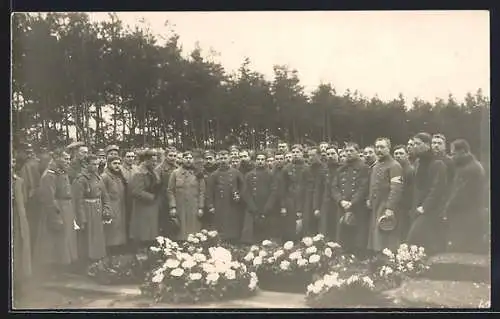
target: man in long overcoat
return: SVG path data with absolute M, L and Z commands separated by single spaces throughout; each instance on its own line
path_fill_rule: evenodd
M 244 226 L 242 237 L 242 241 L 249 243 L 259 242 L 265 239 L 271 238 L 273 231 L 267 221 L 267 217 L 271 214 L 274 207 L 275 191 L 275 185 L 272 173 L 266 166 L 266 153 L 260 151 L 256 153 L 256 167 L 245 175 L 245 187 L 246 191 L 244 197 L 246 204 L 247 210 L 246 210 Z
M 70 161 L 70 155 L 61 150 L 56 150 L 53 154 L 53 159 L 49 164 L 47 169 L 41 177 L 39 189 L 40 199 L 40 216 L 33 260 L 37 265 L 35 269 L 46 270 L 52 271 L 56 274 L 60 272 L 62 266 L 68 266 L 77 261 L 78 257 L 77 246 L 77 237 L 74 225 L 76 220 L 71 189 L 71 186 L 67 172 Z
M 231 242 L 239 242 L 241 238 L 244 216 L 244 212 L 241 204 L 244 191 L 244 179 L 240 171 L 236 168 L 230 167 L 230 160 L 228 151 L 219 151 L 220 164 L 219 168 L 209 176 L 207 183 L 207 192 L 206 203 L 209 213 L 213 214 L 213 221 L 214 227 L 219 233 L 221 239 Z
M 371 210 L 371 215 L 369 227 L 368 249 L 373 252 L 381 251 L 386 248 L 396 251 L 400 244 L 401 240 L 400 223 L 400 202 L 403 189 L 403 174 L 401 166 L 397 161 L 393 159 L 390 153 L 390 141 L 386 138 L 378 138 L 375 143 L 375 152 L 378 159 L 371 172 L 368 202 L 368 205 Z M 379 227 L 379 220 L 382 216 L 393 217 L 396 219 L 396 227 L 392 230 L 383 231 Z
M 88 155 L 89 151 L 87 146 L 86 146 L 81 142 L 78 143 L 77 149 L 72 160 L 68 171 L 68 175 L 71 183 L 73 182 L 76 177 L 80 174 L 85 165 L 86 158 Z
M 470 152 L 470 147 L 467 141 L 463 140 L 456 140 L 451 145 L 452 158 L 455 165 L 455 177 L 451 185 L 450 197 L 447 202 L 443 217 L 448 224 L 448 251 L 455 252 L 480 253 L 485 251 L 485 244 L 482 240 L 482 235 L 486 232 L 483 213 L 485 212 L 486 204 L 484 200 L 486 188 L 486 179 L 485 172 L 481 164 Z
M 339 219 L 337 231 L 337 240 L 346 250 L 353 252 L 362 251 L 366 250 L 369 214 L 366 205 L 366 201 L 368 193 L 369 172 L 369 168 L 359 157 L 359 146 L 355 143 L 347 143 L 345 149 L 346 158 L 345 163 L 339 169 L 333 181 L 331 191 L 334 202 L 338 205 Z
M 142 162 L 137 171 L 132 178 L 130 187 L 133 198 L 133 204 L 130 228 L 130 238 L 135 241 L 138 246 L 143 248 L 149 246 L 159 234 L 158 219 L 159 221 L 159 202 L 162 184 L 158 175 L 155 170 L 156 154 L 153 150 L 146 150 L 139 155 Z
M 444 201 L 446 200 L 447 170 L 446 164 L 432 153 L 431 148 L 431 136 L 427 133 L 419 133 L 413 138 L 414 144 L 414 151 L 417 157 L 415 165 L 414 196 L 412 209 L 410 213 L 411 226 L 407 238 L 408 244 L 423 246 L 430 255 L 435 253 L 440 249 L 436 232 L 440 230 L 441 216 Z
M 170 175 L 167 191 L 171 217 L 177 218 L 179 222 L 179 231 L 170 236 L 171 239 L 185 241 L 189 234 L 198 233 L 201 229 L 201 223 L 200 218 L 203 214 L 205 195 L 205 183 L 204 176 L 197 175 L 193 163 L 193 154 L 190 152 L 184 152 L 183 155 L 184 162 L 182 166 L 174 170 Z
M 126 206 L 127 200 L 127 182 L 120 169 L 121 159 L 116 156 L 109 156 L 107 159 L 107 165 L 102 176 L 102 180 L 109 198 L 109 204 L 111 220 L 103 225 L 106 239 L 107 252 L 111 255 L 117 254 L 123 251 L 124 246 L 127 242 Z
M 103 181 L 98 172 L 99 161 L 96 155 L 90 154 L 87 158 L 86 167 L 75 180 L 72 185 L 72 190 L 75 207 L 76 222 L 79 229 L 78 235 L 79 251 L 79 257 L 83 267 L 90 261 L 98 260 L 106 256 L 106 239 L 104 231 L 104 222 L 109 222 L 111 214 L 108 195 Z
M 319 232 L 328 238 L 334 240 L 336 239 L 336 233 L 338 218 L 337 213 L 338 207 L 332 197 L 331 189 L 333 181 L 337 173 L 339 167 L 337 149 L 333 146 L 329 146 L 326 151 L 327 160 L 326 165 L 326 170 L 322 178 L 323 190 L 323 200 L 320 212 Z
M 176 162 L 177 150 L 172 147 L 167 149 L 165 158 L 161 164 L 155 169 L 157 175 L 159 176 L 161 184 L 161 188 L 159 208 L 159 232 L 162 236 L 166 236 L 170 238 L 174 232 L 178 231 L 178 229 L 174 229 L 171 218 L 169 215 L 170 209 L 168 191 L 170 177 L 173 171 L 177 168 Z
M 282 217 L 281 230 L 282 234 L 281 237 L 284 241 L 300 239 L 301 234 L 301 230 L 297 228 L 297 222 L 302 222 L 303 214 L 305 206 L 306 190 L 306 176 L 305 172 L 306 168 L 303 157 L 303 153 L 301 145 L 296 145 L 292 146 L 292 163 L 285 165 L 281 174 L 280 191 L 281 189 L 281 210 L 280 212 Z
M 407 147 L 403 145 L 397 145 L 394 149 L 394 159 L 398 161 L 401 166 L 403 170 L 403 191 L 399 207 L 400 212 L 399 215 L 399 224 L 402 239 L 405 240 L 407 236 L 410 225 L 410 218 L 409 214 L 412 206 L 413 197 L 414 169 L 409 160 L 407 151 Z
M 326 168 L 321 161 L 319 150 L 317 147 L 311 147 L 308 151 L 308 156 L 310 160 L 310 164 L 306 166 L 305 174 L 306 190 L 304 207 L 303 212 L 303 235 L 307 236 L 316 235 L 318 231 L 320 212 L 323 196 L 322 187 L 323 175 L 325 174 Z

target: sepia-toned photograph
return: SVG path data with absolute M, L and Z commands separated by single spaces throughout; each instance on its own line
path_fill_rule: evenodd
M 16 12 L 11 15 L 10 307 L 12 311 L 160 309 L 243 309 L 247 310 L 330 309 L 472 309 L 491 308 L 490 197 L 490 22 L 489 11 L 418 11 L 54 12 Z

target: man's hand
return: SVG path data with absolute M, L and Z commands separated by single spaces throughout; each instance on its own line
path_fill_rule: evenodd
M 175 217 L 177 215 L 176 210 L 176 208 L 174 207 L 170 209 L 170 216 Z
M 302 213 L 301 212 L 297 212 L 296 214 L 297 218 L 301 219 L 302 217 Z
M 423 214 L 424 212 L 424 210 L 422 206 L 419 206 L 416 210 L 418 213 Z
M 321 216 L 320 215 L 320 210 L 315 210 L 314 212 L 314 216 L 317 217 Z
M 342 201 L 341 199 L 340 204 L 343 209 L 347 209 L 348 203 L 350 202 L 343 200 Z
M 203 209 L 199 209 L 198 212 L 198 217 L 202 217 L 203 215 Z
M 366 203 L 367 208 L 371 209 L 372 208 L 371 205 L 371 201 L 369 200 L 367 200 Z
M 287 212 L 286 208 L 281 208 L 281 213 L 280 211 L 281 215 L 285 216 L 287 213 Z
M 213 207 L 209 209 L 209 212 L 213 214 L 215 211 L 215 207 L 214 209 Z

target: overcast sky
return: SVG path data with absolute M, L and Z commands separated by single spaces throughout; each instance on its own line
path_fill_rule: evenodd
M 291 12 L 129 12 L 117 14 L 125 23 L 134 26 L 143 17 L 154 33 L 167 35 L 171 28 L 180 35 L 180 40 L 186 54 L 194 48 L 197 41 L 206 55 L 211 48 L 220 54 L 215 58 L 230 72 L 236 70 L 247 55 L 251 60 L 253 69 L 265 74 L 268 79 L 272 79 L 272 68 L 274 64 L 286 64 L 298 70 L 301 81 L 309 93 L 320 83 L 331 83 L 341 94 L 348 88 L 359 91 L 370 98 L 376 94 L 383 100 L 395 98 L 400 91 L 409 102 L 417 97 L 433 102 L 436 97 L 447 98 L 450 92 L 461 101 L 468 90 L 474 92 L 481 87 L 485 95 L 489 95 L 490 60 L 489 49 L 489 13 L 485 11 L 389 11 L 343 12 L 321 11 L 309 12 L 297 11 Z M 94 20 L 107 19 L 107 13 L 92 13 L 90 17 Z M 171 27 L 165 27 L 166 19 L 170 22 Z

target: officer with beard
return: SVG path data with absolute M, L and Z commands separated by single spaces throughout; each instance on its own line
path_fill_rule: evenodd
M 239 169 L 243 176 L 244 176 L 254 168 L 254 166 L 252 162 L 248 151 L 246 150 L 244 150 L 239 153 L 240 161 Z
M 332 183 L 339 167 L 338 156 L 336 147 L 332 146 L 329 146 L 326 151 L 327 159 L 326 171 L 323 177 L 323 199 L 322 206 L 320 210 L 319 233 L 323 234 L 330 239 L 335 240 L 338 217 L 337 216 L 337 207 L 331 195 L 331 191 Z

